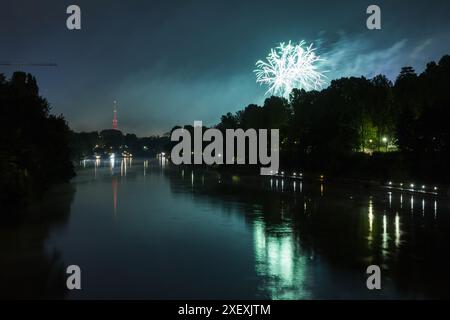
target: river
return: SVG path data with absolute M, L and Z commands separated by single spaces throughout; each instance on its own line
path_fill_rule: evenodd
M 341 185 L 287 178 L 227 176 L 211 170 L 174 167 L 164 160 L 116 160 L 85 161 L 77 170 L 77 175 L 69 184 L 52 189 L 43 201 L 35 205 L 29 218 L 17 225 L 1 225 L 1 297 L 42 297 L 73 299 L 141 298 L 152 299 L 343 299 L 412 299 L 449 298 L 450 236 L 449 201 L 430 194 L 408 192 L 380 187 L 370 188 L 354 185 Z M 70 264 L 81 267 L 81 291 L 65 289 L 66 269 Z M 381 290 L 368 290 L 366 268 L 373 263 L 381 267 Z

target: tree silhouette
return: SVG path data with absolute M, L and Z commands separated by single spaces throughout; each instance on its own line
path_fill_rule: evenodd
M 55 116 L 50 114 L 50 107 L 47 101 L 39 95 L 39 89 L 35 79 L 32 75 L 16 71 L 8 82 L 2 74 L 0 78 L 0 111 L 5 120 L 0 128 L 0 143 L 1 147 L 0 156 L 0 189 L 1 205 L 22 203 L 31 196 L 38 196 L 52 184 L 57 182 L 66 181 L 74 175 L 73 167 L 70 158 L 70 150 L 69 146 L 70 132 L 66 122 L 62 116 Z

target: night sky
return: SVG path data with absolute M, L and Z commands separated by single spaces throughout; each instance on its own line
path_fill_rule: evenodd
M 427 63 L 450 53 L 450 1 L 272 1 L 205 1 L 94 1 L 90 0 L 46 1 L 0 0 L 0 62 L 56 63 L 57 67 L 20 67 L 0 66 L 0 72 L 9 76 L 17 69 L 30 72 L 36 76 L 43 96 L 51 102 L 53 113 L 63 113 L 73 130 L 97 130 L 111 127 L 113 101 L 118 99 L 119 129 L 140 135 L 159 134 L 169 131 L 176 124 L 192 124 L 194 120 L 202 120 L 207 126 L 218 123 L 222 114 L 239 110 L 251 103 L 263 103 L 266 88 L 256 84 L 253 71 L 256 60 L 265 58 L 270 49 L 283 41 L 298 41 L 304 39 L 318 47 L 317 51 L 327 62 L 325 66 L 329 80 L 343 76 L 372 76 L 383 72 L 393 81 L 402 66 L 411 65 L 420 73 Z M 82 11 L 82 31 L 69 31 L 66 27 L 66 7 L 71 4 L 78 4 Z M 382 30 L 368 30 L 366 26 L 366 7 L 371 4 L 379 4 L 382 12 Z

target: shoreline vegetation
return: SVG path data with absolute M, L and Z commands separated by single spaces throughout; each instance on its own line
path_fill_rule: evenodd
M 40 95 L 36 79 L 30 74 L 22 72 L 14 72 L 9 80 L 0 73 L 0 111 L 5 120 L 0 128 L 0 146 L 0 205 L 1 209 L 10 208 L 17 209 L 25 206 L 35 199 L 39 199 L 52 185 L 68 181 L 75 174 L 70 155 L 69 141 L 70 137 L 70 130 L 66 121 L 62 115 L 57 116 L 50 114 L 50 104 Z M 5 217 L 8 211 L 4 210 Z
M 224 114 L 215 128 L 224 131 L 228 129 L 280 129 L 280 172 L 303 172 L 324 177 L 328 180 L 368 181 L 445 186 L 450 184 L 450 124 L 450 55 L 445 55 L 437 62 L 429 62 L 422 73 L 417 74 L 412 67 L 403 67 L 394 83 L 381 74 L 370 79 L 363 77 L 351 77 L 332 80 L 329 86 L 320 91 L 292 90 L 289 100 L 274 96 L 267 98 L 262 106 L 251 104 L 238 112 Z M 0 104 L 2 113 L 7 120 L 1 128 L 0 177 L 1 206 L 22 204 L 40 196 L 52 185 L 70 180 L 75 174 L 73 163 L 83 159 L 107 157 L 113 155 L 127 157 L 151 157 L 161 153 L 170 154 L 170 150 L 177 143 L 170 141 L 171 132 L 181 126 L 176 126 L 166 135 L 139 138 L 134 134 L 126 134 L 114 129 L 78 133 L 71 131 L 64 117 L 50 114 L 51 109 L 47 101 L 40 96 L 36 80 L 31 74 L 16 71 L 8 80 L 0 73 Z M 252 173 L 256 166 L 232 166 L 212 167 L 223 172 L 235 172 Z M 192 125 L 183 125 L 192 134 L 194 129 Z

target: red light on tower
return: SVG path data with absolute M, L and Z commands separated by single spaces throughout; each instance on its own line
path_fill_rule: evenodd
M 117 110 L 116 111 L 117 107 L 116 109 L 117 102 L 115 101 L 114 101 L 114 114 L 112 124 L 113 129 L 116 130 L 118 129 Z

